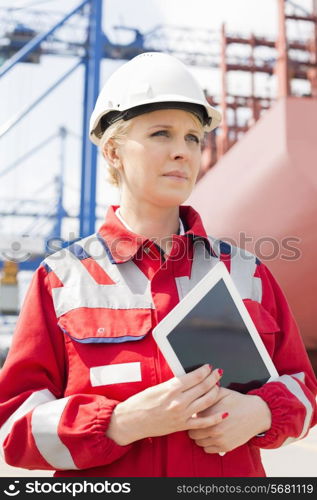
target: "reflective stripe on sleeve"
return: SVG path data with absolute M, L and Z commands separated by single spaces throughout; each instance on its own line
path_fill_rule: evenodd
M 4 441 L 11 431 L 14 424 L 28 413 L 38 406 L 47 403 L 56 399 L 52 393 L 47 389 L 35 392 L 24 401 L 21 405 L 10 417 L 3 425 L 0 430 L 0 449 L 3 457 L 3 445 Z
M 65 398 L 59 399 L 37 407 L 34 410 L 32 416 L 32 432 L 37 448 L 45 460 L 53 467 L 57 469 L 78 469 L 75 465 L 71 455 L 68 449 L 59 438 L 58 433 L 58 428 L 61 416 L 70 398 L 69 396 Z
M 283 375 L 273 381 L 276 382 L 280 382 L 284 384 L 287 388 L 300 402 L 304 406 L 306 410 L 306 414 L 303 425 L 302 431 L 298 437 L 290 437 L 285 440 L 282 446 L 284 446 L 300 439 L 305 436 L 309 429 L 311 419 L 313 411 L 312 405 L 306 396 L 304 392 L 297 381 L 293 377 L 301 379 L 303 374 L 299 373 L 292 376 L 288 375 Z

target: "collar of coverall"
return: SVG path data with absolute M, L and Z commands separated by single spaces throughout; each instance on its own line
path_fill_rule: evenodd
M 148 239 L 129 230 L 125 225 L 117 216 L 115 212 L 119 208 L 118 204 L 109 206 L 104 224 L 99 228 L 98 237 L 101 242 L 105 247 L 108 255 L 112 263 L 117 264 L 126 262 L 132 259 L 142 245 L 148 245 Z M 191 206 L 182 206 L 180 208 L 180 217 L 184 225 L 185 232 L 183 236 L 179 235 L 175 235 L 174 237 L 182 238 L 190 236 L 195 239 L 202 239 L 208 251 L 214 253 L 211 247 L 200 216 Z

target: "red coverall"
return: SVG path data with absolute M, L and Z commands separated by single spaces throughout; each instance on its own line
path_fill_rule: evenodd
M 18 467 L 55 470 L 55 476 L 183 476 L 196 477 L 265 476 L 260 457 L 260 448 L 275 448 L 304 437 L 316 421 L 316 380 L 301 337 L 284 295 L 265 265 L 249 253 L 249 259 L 243 259 L 235 247 L 223 242 L 215 242 L 214 248 L 206 234 L 199 215 L 190 206 L 180 206 L 180 215 L 185 227 L 185 235 L 173 235 L 173 247 L 169 258 L 165 261 L 154 243 L 127 230 L 114 212 L 117 207 L 110 207 L 105 221 L 98 233 L 48 257 L 35 273 L 23 305 L 9 353 L 0 375 L 0 447 L 8 464 Z M 213 262 L 219 258 L 225 262 L 281 377 L 250 392 L 264 399 L 272 412 L 272 427 L 263 435 L 254 437 L 247 443 L 223 455 L 206 453 L 183 431 L 164 436 L 143 439 L 126 446 L 119 445 L 105 435 L 114 407 L 120 402 L 142 390 L 165 381 L 173 376 L 151 335 L 152 328 L 178 303 L 186 287 L 190 289 L 206 272 L 207 255 Z

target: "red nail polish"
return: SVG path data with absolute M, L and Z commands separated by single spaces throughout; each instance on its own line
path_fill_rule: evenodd
M 228 414 L 230 413 L 226 412 L 222 414 L 222 419 L 224 419 L 228 417 L 230 415 Z
M 218 372 L 220 376 L 222 376 L 224 371 L 222 370 L 224 369 L 218 369 Z

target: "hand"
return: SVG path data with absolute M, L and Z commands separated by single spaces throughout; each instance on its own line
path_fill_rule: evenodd
M 198 417 L 204 417 L 225 412 L 228 412 L 228 417 L 224 419 L 216 425 L 200 429 L 193 429 L 189 431 L 189 435 L 195 442 L 199 446 L 203 448 L 206 453 L 217 453 L 229 451 L 247 442 L 254 436 L 267 430 L 271 427 L 271 413 L 265 401 L 255 395 L 246 395 L 221 387 L 218 393 L 218 398 L 214 405 L 200 413 Z
M 219 389 L 217 383 L 221 376 L 218 370 L 211 371 L 210 365 L 205 365 L 183 376 L 173 378 L 165 382 L 149 388 L 134 395 L 117 405 L 113 412 L 106 434 L 119 445 L 126 445 L 137 440 L 147 437 L 159 436 L 183 430 L 209 428 L 221 421 L 223 410 L 212 414 L 199 417 L 196 414 L 208 408 L 217 400 Z

